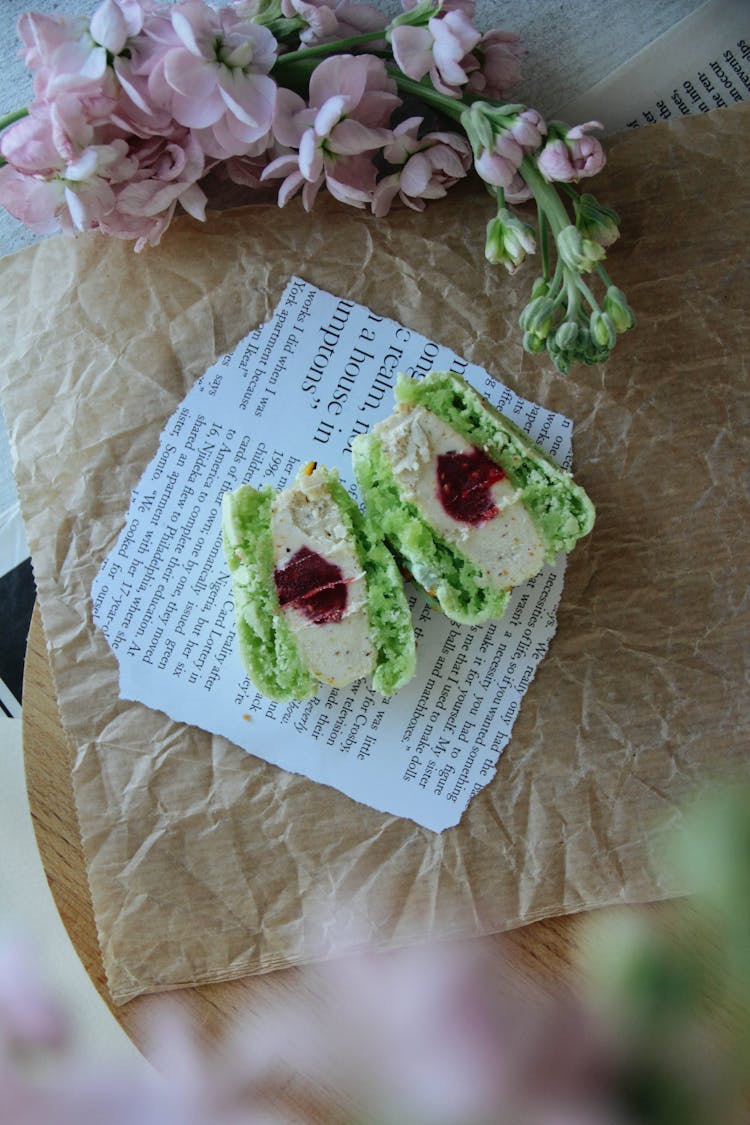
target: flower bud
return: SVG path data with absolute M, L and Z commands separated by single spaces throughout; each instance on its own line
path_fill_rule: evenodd
M 527 253 L 533 253 L 536 247 L 535 233 L 532 227 L 518 218 L 509 211 L 504 208 L 499 211 L 497 216 L 488 223 L 485 255 L 492 264 L 504 264 L 511 274 L 526 259 Z
M 555 306 L 551 298 L 541 296 L 531 300 L 521 313 L 519 324 L 524 331 L 544 340 L 551 330 L 552 326 Z
M 557 236 L 557 247 L 560 257 L 565 265 L 577 272 L 586 272 L 591 270 L 597 261 L 605 257 L 605 252 L 602 246 L 597 242 L 584 238 L 579 230 L 572 224 L 563 229 Z
M 539 354 L 545 350 L 545 343 L 544 339 L 529 332 L 525 332 L 522 341 L 522 345 L 525 351 L 530 354 Z
M 549 282 L 543 277 L 538 277 L 533 284 L 531 292 L 531 299 L 541 296 L 547 296 L 549 292 Z
M 600 311 L 596 311 L 591 314 L 590 321 L 590 326 L 591 336 L 594 343 L 600 347 L 610 350 L 614 345 L 616 341 L 616 332 L 615 327 L 609 315 Z
M 576 217 L 576 225 L 583 237 L 599 243 L 604 247 L 608 247 L 616 241 L 620 233 L 618 225 L 620 220 L 617 212 L 610 208 L 599 204 L 592 194 L 584 193 L 575 201 L 574 206 Z
M 606 292 L 603 307 L 604 312 L 608 314 L 617 332 L 625 332 L 634 326 L 636 322 L 635 317 L 622 290 L 614 286 L 609 286 Z
M 579 336 L 579 329 L 576 321 L 566 321 L 559 326 L 555 334 L 554 341 L 556 347 L 562 350 L 570 350 L 576 343 Z

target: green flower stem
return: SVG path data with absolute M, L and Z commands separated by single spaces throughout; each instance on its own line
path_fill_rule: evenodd
M 538 170 L 532 158 L 527 155 L 523 159 L 520 170 L 523 178 L 533 193 L 540 211 L 544 213 L 555 238 L 571 221 L 567 212 L 557 192 L 544 178 Z
M 29 111 L 25 106 L 21 108 L 17 109 L 0 118 L 0 131 L 19 120 L 28 115 Z
M 610 288 L 613 284 L 607 272 L 600 262 L 596 262 L 596 269 L 606 288 Z
M 383 40 L 385 36 L 385 30 L 381 30 L 350 37 L 328 43 L 303 48 L 280 56 L 271 72 L 274 76 L 278 71 L 285 69 L 287 65 L 337 54 L 345 53 L 352 49 L 377 40 Z
M 548 240 L 549 232 L 549 224 L 544 210 L 538 204 L 537 208 L 538 218 L 538 229 L 539 241 L 542 275 L 545 281 L 549 282 L 550 276 L 550 269 L 549 246 Z
M 575 276 L 576 282 L 579 290 L 583 295 L 589 304 L 593 312 L 599 312 L 600 310 L 599 304 L 588 286 L 580 274 Z
M 576 321 L 580 305 L 580 290 L 578 284 L 578 279 L 568 268 L 564 267 L 565 282 L 561 292 L 567 294 L 566 320 L 571 320 Z
M 22 107 L 7 114 L 0 118 L 0 132 L 12 124 L 28 115 L 29 111 L 27 107 Z M 8 162 L 0 155 L 0 167 L 2 167 Z
M 430 82 L 417 81 L 406 76 L 396 66 L 386 66 L 389 76 L 394 79 L 400 92 L 418 97 L 427 104 L 439 110 L 447 116 L 460 123 L 461 117 L 468 106 L 464 100 L 454 99 L 439 93 Z

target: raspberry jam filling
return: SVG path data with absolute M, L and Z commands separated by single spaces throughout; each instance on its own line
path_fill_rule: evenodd
M 306 547 L 300 547 L 283 568 L 274 569 L 274 579 L 280 606 L 292 605 L 301 612 L 314 624 L 338 623 L 342 618 L 347 605 L 347 585 L 340 567 L 328 561 L 319 554 Z
M 480 449 L 474 446 L 470 451 L 451 451 L 437 456 L 437 474 L 438 496 L 444 509 L 454 520 L 476 526 L 489 521 L 499 513 L 490 491 L 491 486 L 504 478 L 506 473 Z

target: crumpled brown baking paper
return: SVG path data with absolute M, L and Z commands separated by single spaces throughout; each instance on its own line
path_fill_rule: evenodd
M 513 279 L 483 260 L 484 228 L 493 204 L 479 188 L 460 188 L 421 215 L 399 210 L 383 221 L 328 201 L 308 217 L 297 207 L 254 206 L 215 216 L 204 226 L 184 218 L 157 249 L 135 257 L 130 246 L 96 236 L 52 240 L 2 262 L 0 377 L 62 719 L 75 752 L 74 787 L 100 941 L 112 996 L 118 1003 L 145 991 L 239 976 L 324 955 L 331 929 L 380 945 L 504 930 L 534 919 L 615 902 L 655 899 L 681 890 L 666 874 L 661 842 L 684 802 L 703 784 L 747 772 L 748 722 L 748 208 L 750 107 L 744 106 L 621 136 L 611 141 L 609 166 L 593 186 L 599 198 L 622 213 L 622 240 L 609 254 L 609 268 L 640 316 L 638 329 L 621 339 L 607 367 L 577 369 L 567 378 L 521 351 L 517 319 L 535 271 L 533 263 Z M 530 689 L 493 783 L 473 800 L 460 825 L 439 836 L 268 765 L 224 741 L 118 698 L 116 660 L 91 622 L 90 583 L 123 524 L 131 490 L 156 448 L 161 427 L 198 375 L 271 312 L 292 272 L 440 340 L 524 394 L 575 419 L 575 472 L 599 508 L 596 528 L 569 561 L 556 638 Z

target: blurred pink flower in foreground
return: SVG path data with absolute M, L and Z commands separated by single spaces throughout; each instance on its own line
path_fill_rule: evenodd
M 370 155 L 390 141 L 393 132 L 385 126 L 399 99 L 382 61 L 372 56 L 340 55 L 325 59 L 314 71 L 309 85 L 309 104 L 291 90 L 280 91 L 273 129 L 277 142 L 293 151 L 272 161 L 263 173 L 263 179 L 284 178 L 279 190 L 279 203 L 281 207 L 301 188 L 303 204 L 308 211 L 323 183 L 335 198 L 354 206 L 363 207 L 371 202 L 377 172 Z
M 386 214 L 397 194 L 407 206 L 417 210 L 424 210 L 426 200 L 444 197 L 449 187 L 465 176 L 471 164 L 471 149 L 467 140 L 457 133 L 443 132 L 430 132 L 419 138 L 418 133 L 423 118 L 415 117 L 402 122 L 395 128 L 393 141 L 384 148 L 384 159 L 397 169 L 381 179 L 375 188 L 372 203 L 373 214 L 380 217 Z
M 596 138 L 588 135 L 588 130 L 604 128 L 602 124 L 596 121 L 591 121 L 568 129 L 564 140 L 558 137 L 550 141 L 542 150 L 538 159 L 538 168 L 548 181 L 570 182 L 595 175 L 605 166 L 606 158 L 601 142 Z

